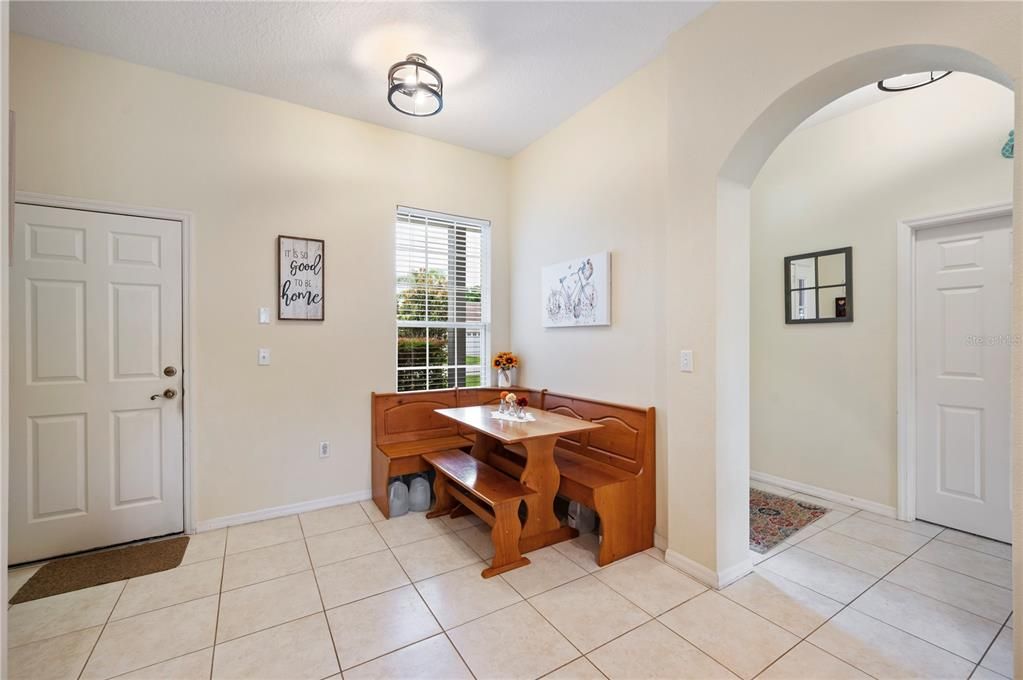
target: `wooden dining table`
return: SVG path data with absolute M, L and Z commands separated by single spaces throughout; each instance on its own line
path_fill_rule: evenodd
M 435 409 L 436 413 L 448 418 L 475 432 L 476 436 L 471 455 L 482 462 L 491 463 L 493 457 L 504 445 L 519 444 L 525 449 L 526 461 L 518 480 L 537 493 L 526 500 L 527 516 L 519 542 L 521 552 L 525 553 L 571 538 L 578 534 L 575 530 L 561 524 L 554 512 L 554 502 L 560 483 L 560 475 L 554 456 L 555 445 L 559 437 L 602 428 L 599 424 L 530 407 L 525 408 L 534 420 L 516 421 L 494 418 L 492 414 L 498 410 L 495 405 Z

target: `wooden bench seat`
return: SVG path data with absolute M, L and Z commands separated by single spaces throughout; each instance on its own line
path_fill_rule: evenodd
M 492 527 L 491 536 L 495 551 L 491 564 L 480 573 L 484 579 L 529 564 L 529 559 L 522 556 L 518 547 L 522 528 L 518 513 L 521 502 L 536 492 L 491 466 L 462 451 L 451 450 L 424 454 L 423 459 L 435 468 L 437 473 L 434 484 L 436 504 L 427 517 L 432 518 L 449 514 L 459 506 L 466 508 Z

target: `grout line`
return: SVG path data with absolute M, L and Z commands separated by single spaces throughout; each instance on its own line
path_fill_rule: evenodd
M 598 666 L 588 659 L 587 655 L 583 655 L 564 664 L 541 676 L 540 680 L 546 678 L 564 668 L 580 660 L 583 660 L 590 664 L 603 678 L 608 678 Z
M 222 563 L 220 587 L 217 594 L 218 599 L 213 638 L 213 649 L 210 660 L 210 670 L 209 679 L 212 680 L 213 670 L 215 661 L 217 638 L 219 630 L 219 624 L 220 610 L 222 599 L 224 574 L 226 570 L 228 533 L 225 529 L 223 553 L 221 557 Z
M 104 632 L 110 621 L 110 619 L 126 588 L 128 580 L 127 578 L 123 583 L 122 587 L 110 611 L 107 616 L 106 620 L 103 624 L 99 634 L 94 643 L 79 672 L 76 677 L 80 679 L 93 655 Z
M 306 550 L 306 555 L 309 562 L 313 577 L 315 586 L 321 605 L 321 612 L 324 618 L 324 622 L 327 628 L 335 658 L 337 665 L 337 669 L 338 673 L 342 673 L 342 669 L 338 649 L 326 610 L 325 604 L 318 580 L 315 568 L 312 567 L 312 560 L 307 541 L 304 537 L 303 544 Z M 365 514 L 360 505 L 359 509 Z

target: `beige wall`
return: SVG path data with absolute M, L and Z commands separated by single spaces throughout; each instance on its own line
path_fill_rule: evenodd
M 526 384 L 628 404 L 661 407 L 660 358 L 663 353 L 662 301 L 667 131 L 664 59 L 657 59 L 514 158 L 511 175 L 511 277 L 514 287 L 511 311 L 511 344 L 523 359 L 520 380 Z M 612 251 L 612 323 L 611 327 L 543 328 L 541 322 L 541 267 L 602 250 Z M 666 500 L 663 414 L 658 414 L 658 534 L 666 534 Z
M 14 40 L 12 100 L 17 116 L 16 189 L 193 212 L 195 216 L 197 367 L 196 410 L 197 517 L 201 521 L 287 504 L 369 491 L 369 392 L 394 390 L 393 216 L 396 203 L 492 220 L 494 347 L 507 346 L 507 160 L 282 102 L 19 36 Z M 275 307 L 275 236 L 281 233 L 325 238 L 327 258 L 327 311 L 324 323 L 256 323 L 259 306 Z M 257 347 L 271 347 L 273 362 L 268 368 L 255 365 Z M 320 461 L 316 450 L 320 440 L 332 441 L 332 457 Z
M 748 502 L 742 481 L 748 472 L 748 431 L 744 431 L 748 404 L 748 273 L 748 219 L 740 204 L 763 159 L 806 116 L 835 97 L 878 77 L 936 61 L 955 65 L 956 70 L 989 71 L 1012 83 L 1021 77 L 1021 5 L 1017 3 L 736 3 L 720 3 L 670 38 L 666 54 L 671 81 L 669 92 L 669 188 L 673 207 L 668 213 L 665 253 L 673 269 L 665 298 L 666 345 L 664 368 L 668 424 L 669 548 L 690 564 L 730 577 L 748 568 Z M 674 370 L 678 349 L 694 349 L 697 372 L 687 375 Z M 1016 129 L 1022 129 L 1020 111 L 1016 113 Z M 723 176 L 731 180 L 719 188 Z
M 889 506 L 896 506 L 896 330 L 896 221 L 1011 201 L 1013 164 L 998 153 L 1013 124 L 1013 93 L 1003 86 L 970 74 L 954 74 L 937 85 L 912 91 L 790 135 L 771 157 L 753 184 L 751 249 L 751 469 Z M 853 246 L 855 319 L 851 324 L 785 325 L 781 274 L 784 256 L 847 246 Z

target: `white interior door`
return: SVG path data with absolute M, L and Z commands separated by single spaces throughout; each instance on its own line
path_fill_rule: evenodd
M 183 530 L 183 414 L 181 398 L 182 320 L 181 226 L 179 222 L 23 204 L 16 205 L 11 272 L 11 322 L 10 563 L 16 563 Z
M 1010 436 L 1011 266 L 1011 216 L 1006 216 L 917 231 L 915 251 L 916 461 L 917 478 L 916 517 L 1002 541 L 1011 541 Z

